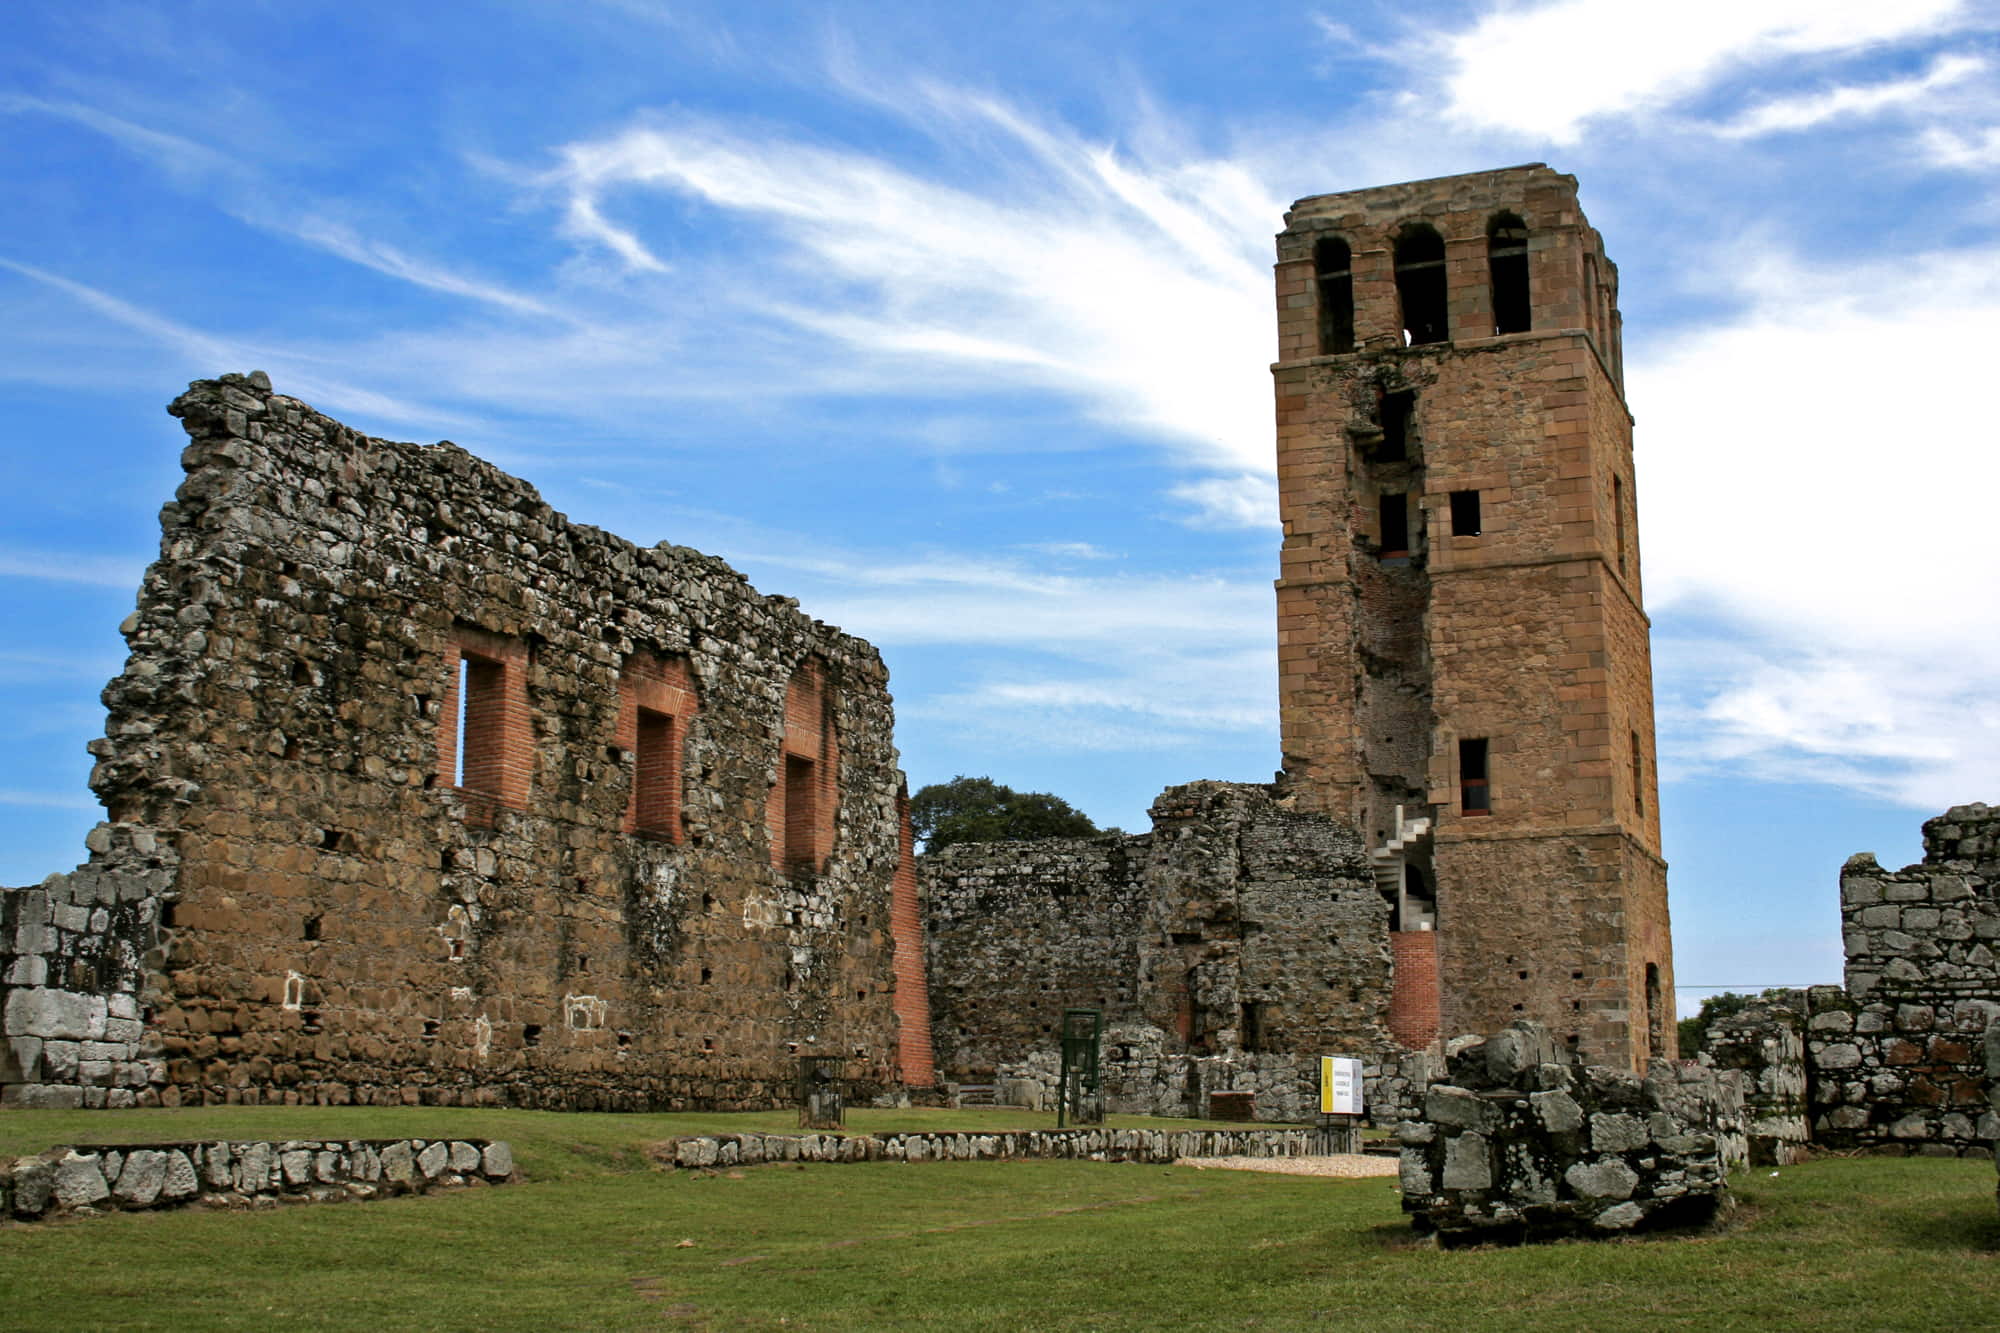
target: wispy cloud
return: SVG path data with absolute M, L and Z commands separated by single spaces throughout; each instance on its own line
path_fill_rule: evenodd
M 1425 58 L 1445 61 L 1446 114 L 1463 124 L 1571 145 L 1593 118 L 1653 111 L 1693 94 L 1724 75 L 1771 61 L 1845 53 L 1938 35 L 1967 18 L 1963 0 L 1908 0 L 1889 6 L 1870 0 L 1687 0 L 1672 6 L 1634 4 L 1626 0 L 1556 0 L 1552 3 L 1498 8 L 1466 30 L 1422 42 Z
M 1146 161 L 1045 124 L 996 99 L 925 84 L 898 103 L 910 120 L 964 123 L 981 158 L 978 191 L 868 155 L 686 116 L 656 118 L 565 148 L 546 184 L 563 194 L 570 232 L 608 248 L 640 274 L 666 269 L 641 220 L 613 220 L 621 201 L 639 193 L 668 193 L 758 221 L 777 237 L 784 282 L 706 293 L 758 317 L 778 320 L 841 348 L 853 368 L 879 367 L 873 384 L 939 371 L 957 382 L 1030 387 L 1069 395 L 1097 419 L 1162 441 L 1182 465 L 1234 475 L 1268 473 L 1266 381 L 1253 349 L 1271 344 L 1265 231 L 1283 204 L 1243 167 L 1223 160 Z
M 1987 60 L 1970 56 L 1947 56 L 1936 60 L 1924 74 L 1912 78 L 1857 85 L 1841 85 L 1813 94 L 1767 101 L 1716 127 L 1716 133 L 1725 138 L 1749 138 L 1777 132 L 1795 132 L 1811 129 L 1838 118 L 1872 114 L 1925 102 L 1939 90 L 1958 84 L 1989 68 Z

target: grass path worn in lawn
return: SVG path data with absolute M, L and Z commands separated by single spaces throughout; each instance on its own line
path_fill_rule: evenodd
M 2000 1328 L 2000 1235 L 1991 1162 L 1929 1159 L 1842 1159 L 1736 1178 L 1746 1214 L 1732 1230 L 1700 1237 L 1443 1253 L 1412 1245 L 1389 1180 L 1328 1180 L 1147 1166 L 1054 1162 L 771 1166 L 700 1175 L 647 1170 L 642 1149 L 660 1117 L 490 1113 L 538 1178 L 522 1185 L 364 1204 L 292 1207 L 255 1213 L 138 1213 L 0 1231 L 0 1328 L 728 1329 L 1367 1329 L 1425 1327 L 1514 1330 L 1638 1328 L 1851 1330 Z M 376 1119 L 368 1137 L 398 1133 Z

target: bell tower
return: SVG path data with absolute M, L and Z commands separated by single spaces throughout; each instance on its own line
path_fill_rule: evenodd
M 1538 164 L 1300 199 L 1278 238 L 1277 459 L 1284 541 L 1277 594 L 1283 763 L 1301 805 L 1355 823 L 1368 843 L 1381 889 L 1392 901 L 1396 991 L 1391 1024 L 1409 1045 L 1536 1018 L 1594 1061 L 1638 1067 L 1674 1052 L 1672 966 L 1665 870 L 1659 849 L 1649 627 L 1642 603 L 1630 426 L 1623 390 L 1616 270 L 1578 206 L 1575 179 Z

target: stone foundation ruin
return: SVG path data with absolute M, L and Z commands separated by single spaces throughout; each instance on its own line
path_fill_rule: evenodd
M 1621 1068 L 1582 1065 L 1541 1024 L 1521 1021 L 1488 1038 L 1459 1038 L 1450 1044 L 1448 1072 L 1424 1094 L 1422 1116 L 1400 1125 L 1402 1204 L 1417 1229 L 1451 1244 L 1545 1239 L 1570 1234 L 1606 1234 L 1706 1224 L 1729 1206 L 1726 1173 L 1744 1162 L 1742 1077 L 1689 1062 L 1657 1062 L 1646 1079 Z
M 557 1108 L 769 1107 L 788 1101 L 797 1053 L 840 1055 L 856 1096 L 930 1082 L 920 932 L 885 668 L 873 647 L 755 590 L 720 560 L 666 544 L 644 549 L 555 513 L 531 487 L 448 443 L 425 447 L 364 437 L 251 375 L 197 383 L 169 409 L 187 428 L 186 480 L 162 514 L 162 544 L 124 629 L 132 656 L 104 693 L 109 716 L 91 783 L 107 809 L 79 870 L 0 895 L 0 1104 L 50 1107 L 257 1102 L 503 1104 Z

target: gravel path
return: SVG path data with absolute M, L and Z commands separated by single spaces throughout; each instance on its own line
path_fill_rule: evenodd
M 1355 1154 L 1340 1154 L 1320 1156 L 1285 1157 L 1242 1157 L 1178 1158 L 1173 1165 L 1205 1169 L 1244 1170 L 1340 1178 L 1395 1176 L 1399 1170 L 1398 1158 Z

